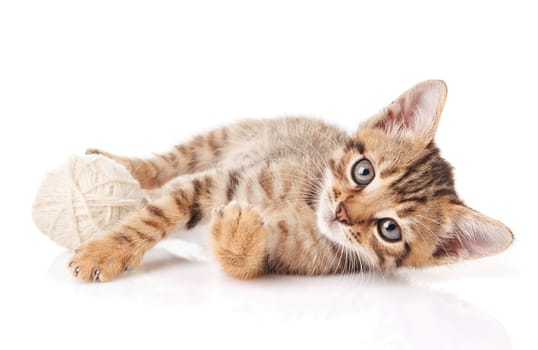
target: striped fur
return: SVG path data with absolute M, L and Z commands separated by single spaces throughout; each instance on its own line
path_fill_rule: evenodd
M 425 266 L 453 261 L 462 250 L 472 257 L 472 248 L 453 239 L 468 223 L 464 220 L 454 225 L 454 214 L 467 215 L 455 191 L 451 167 L 441 156 L 433 141 L 433 134 L 427 125 L 420 126 L 420 138 L 415 139 L 395 121 L 382 119 L 398 114 L 384 110 L 373 117 L 352 136 L 319 120 L 303 118 L 287 118 L 245 121 L 197 136 L 190 141 L 149 159 L 128 158 L 93 149 L 88 153 L 100 153 L 125 165 L 144 188 L 150 190 L 152 200 L 109 231 L 104 237 L 81 246 L 69 264 L 72 273 L 80 279 L 88 281 L 104 281 L 112 279 L 123 271 L 139 265 L 145 252 L 177 228 L 188 230 L 198 225 L 208 223 L 213 251 L 226 272 L 237 278 L 251 278 L 267 273 L 310 274 L 347 273 L 370 269 L 382 270 L 403 266 Z M 377 175 L 372 183 L 363 188 L 357 186 L 351 178 L 350 169 L 357 160 L 366 157 L 372 162 Z M 380 238 L 376 230 L 377 220 L 388 216 L 398 221 L 403 233 L 402 240 L 390 244 Z M 344 204 L 350 220 L 345 225 L 335 222 L 335 207 L 338 202 Z M 426 121 L 425 112 L 419 117 Z M 406 127 L 414 122 L 406 120 Z M 390 134 L 395 131 L 403 135 Z

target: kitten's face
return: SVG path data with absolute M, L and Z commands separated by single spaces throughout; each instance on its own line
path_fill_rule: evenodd
M 324 189 L 321 194 L 317 215 L 318 227 L 323 234 L 333 241 L 356 252 L 364 264 L 371 268 L 387 269 L 403 266 L 428 266 L 450 262 L 463 258 L 475 258 L 500 252 L 514 240 L 511 232 L 502 224 L 464 206 L 455 193 L 451 167 L 440 155 L 433 142 L 433 137 L 446 96 L 446 86 L 440 81 L 427 81 L 412 88 L 387 107 L 364 124 L 334 156 L 325 175 Z

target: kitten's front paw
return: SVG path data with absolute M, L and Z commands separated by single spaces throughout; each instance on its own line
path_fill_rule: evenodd
M 233 202 L 214 210 L 210 226 L 212 249 L 225 270 L 234 277 L 243 279 L 251 278 L 263 273 L 268 232 L 258 211 L 251 207 Z
M 79 247 L 70 262 L 68 266 L 74 277 L 84 281 L 92 281 L 94 282 L 111 280 L 124 271 L 135 267 L 139 265 L 143 256 L 137 253 L 132 249 L 109 238 L 102 239 L 89 242 Z

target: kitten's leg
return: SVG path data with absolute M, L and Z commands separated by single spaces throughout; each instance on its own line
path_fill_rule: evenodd
M 96 149 L 87 149 L 86 154 L 99 154 L 112 159 L 126 166 L 140 183 L 142 188 L 149 189 L 158 188 L 171 179 L 179 175 L 192 173 L 207 170 L 212 167 L 219 161 L 222 154 L 225 149 L 229 144 L 228 133 L 225 128 L 221 128 L 208 133 L 198 136 L 186 143 L 178 145 L 168 152 L 146 159 L 125 157 L 116 155 Z
M 201 175 L 189 182 L 174 185 L 163 191 L 165 195 L 152 201 L 114 226 L 101 238 L 84 244 L 78 248 L 69 265 L 70 269 L 75 276 L 82 280 L 89 281 L 106 281 L 115 277 L 123 271 L 139 265 L 145 252 L 161 240 L 174 228 L 184 228 L 189 229 L 206 220 L 214 206 L 226 202 L 226 195 L 229 179 L 224 172 L 212 172 Z
M 235 278 L 244 279 L 250 279 L 261 275 L 266 272 L 266 251 L 268 236 L 268 232 L 258 211 L 251 207 L 245 205 L 241 205 L 236 202 L 230 202 L 230 203 L 215 210 L 213 213 L 210 225 L 211 247 L 217 259 L 220 263 L 225 271 Z

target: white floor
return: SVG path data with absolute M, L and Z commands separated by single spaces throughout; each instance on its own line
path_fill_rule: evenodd
M 516 244 L 508 253 L 494 258 L 424 271 L 407 271 L 394 276 L 349 275 L 310 278 L 293 276 L 271 276 L 252 281 L 239 281 L 229 278 L 212 262 L 195 262 L 182 259 L 162 248 L 152 250 L 140 268 L 112 282 L 86 285 L 71 278 L 65 268 L 70 254 L 58 248 L 30 227 L 20 242 L 28 247 L 13 255 L 12 266 L 7 272 L 2 293 L 3 334 L 0 341 L 11 346 L 2 348 L 34 348 L 39 345 L 54 346 L 60 349 L 90 349 L 119 347 L 148 348 L 212 348 L 233 346 L 239 348 L 309 347 L 336 348 L 344 345 L 367 349 L 533 349 L 537 290 L 533 283 L 534 277 L 516 263 L 515 257 L 522 256 L 525 252 L 522 246 Z

